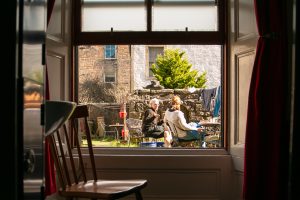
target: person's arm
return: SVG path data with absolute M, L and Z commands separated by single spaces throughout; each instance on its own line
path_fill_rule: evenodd
M 198 130 L 197 128 L 193 127 L 188 124 L 187 123 L 185 118 L 183 112 L 178 112 L 178 123 L 179 127 L 183 130 Z
M 152 123 L 155 118 L 155 114 L 154 116 L 155 112 L 153 110 L 149 109 L 145 111 L 144 116 L 144 122 L 145 124 L 149 124 Z
M 158 115 L 158 119 L 159 119 L 157 123 L 157 125 L 158 125 L 160 126 L 164 124 L 164 119 L 161 118 L 159 114 Z

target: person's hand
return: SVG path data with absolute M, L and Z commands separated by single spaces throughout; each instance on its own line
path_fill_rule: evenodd
M 205 130 L 205 128 L 201 127 L 196 130 L 199 132 L 204 132 Z
M 153 115 L 158 118 L 159 116 L 160 118 L 160 115 L 156 113 Z

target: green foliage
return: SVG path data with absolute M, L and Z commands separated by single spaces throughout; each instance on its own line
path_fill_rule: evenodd
M 166 88 L 173 89 L 181 89 L 191 87 L 202 88 L 206 88 L 205 84 L 207 80 L 206 77 L 206 71 L 199 75 L 197 70 L 192 70 L 192 64 L 189 63 L 187 57 L 185 56 L 185 52 L 178 49 L 167 49 L 164 51 L 164 55 L 158 55 L 156 59 L 156 64 L 151 65 L 151 70 L 156 78 L 160 83 L 160 84 Z

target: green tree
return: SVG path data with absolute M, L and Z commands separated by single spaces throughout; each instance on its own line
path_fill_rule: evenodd
M 207 80 L 206 77 L 206 71 L 199 75 L 197 70 L 192 70 L 192 64 L 189 63 L 187 57 L 185 56 L 185 52 L 178 49 L 166 49 L 163 55 L 158 55 L 156 59 L 156 63 L 151 66 L 151 70 L 156 78 L 160 83 L 160 84 L 166 88 L 173 89 L 179 89 L 191 87 L 201 88 L 205 88 L 206 86 L 205 84 Z

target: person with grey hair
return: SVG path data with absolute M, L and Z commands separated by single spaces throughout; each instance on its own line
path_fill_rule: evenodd
M 170 133 L 164 128 L 163 119 L 161 119 L 159 114 L 157 113 L 159 106 L 159 100 L 156 98 L 154 98 L 149 101 L 150 106 L 144 113 L 143 119 L 142 122 L 142 131 L 145 135 L 145 137 L 160 138 L 164 137 L 164 142 L 166 147 L 170 147 L 170 143 L 172 142 L 170 137 Z

